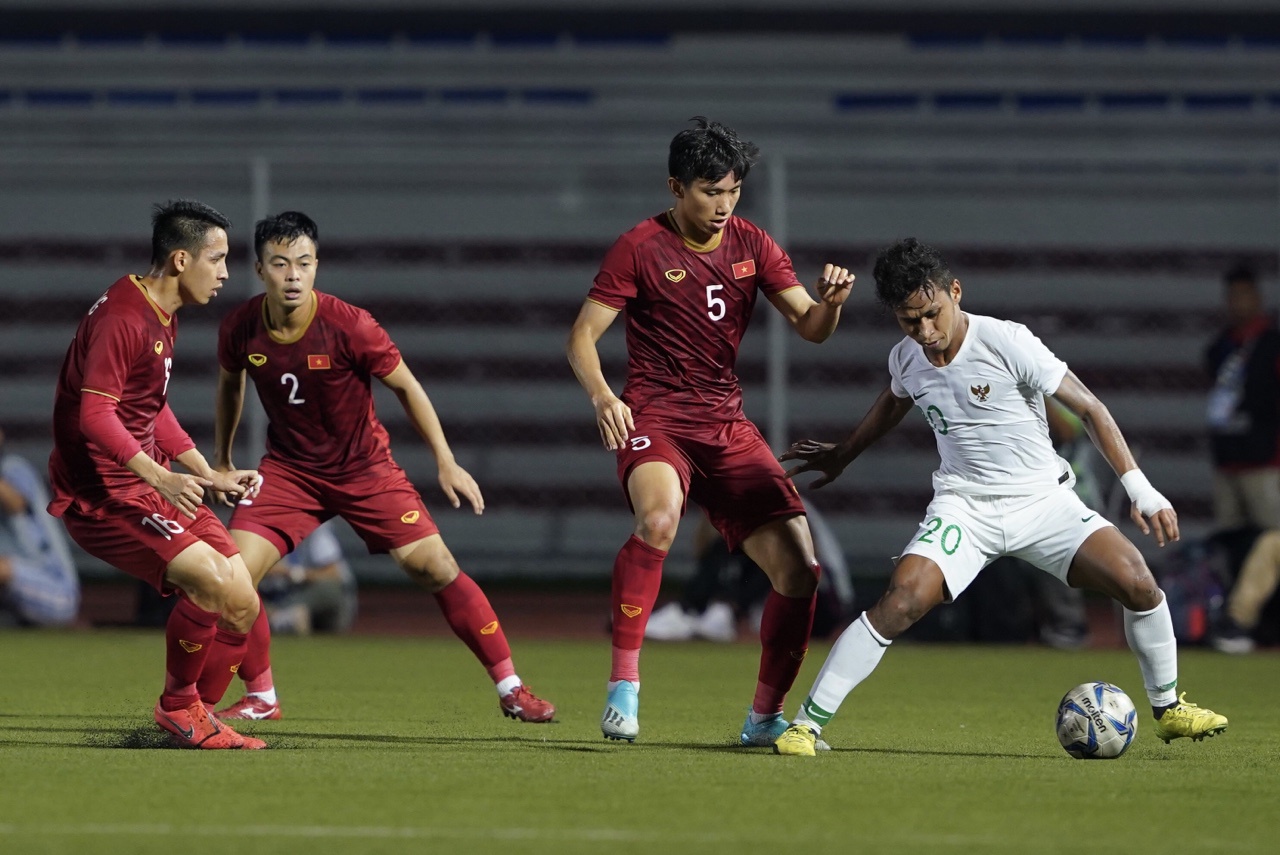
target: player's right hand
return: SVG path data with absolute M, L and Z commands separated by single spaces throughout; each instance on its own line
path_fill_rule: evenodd
M 807 472 L 821 472 L 822 476 L 809 485 L 810 489 L 821 488 L 837 478 L 850 462 L 839 443 L 826 443 L 813 440 L 803 440 L 793 444 L 790 449 L 779 457 L 779 461 L 798 460 L 804 461 L 801 465 L 793 467 L 786 472 L 788 478 Z
M 630 433 L 635 427 L 630 408 L 614 395 L 610 394 L 593 402 L 596 413 L 598 427 L 605 447 L 615 451 L 623 447 Z
M 203 502 L 205 490 L 213 485 L 211 481 L 194 475 L 169 471 L 155 484 L 155 489 L 184 515 L 194 520 L 198 509 Z

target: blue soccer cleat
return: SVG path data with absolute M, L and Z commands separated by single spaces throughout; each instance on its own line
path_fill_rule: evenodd
M 605 738 L 633 742 L 639 733 L 638 714 L 638 685 L 629 681 L 619 681 L 608 694 L 606 704 L 601 722 L 602 733 Z
M 776 741 L 788 728 L 789 722 L 779 713 L 774 717 L 758 723 L 753 723 L 751 719 L 751 710 L 749 709 L 740 734 L 740 742 L 742 746 L 757 747 L 772 747 Z

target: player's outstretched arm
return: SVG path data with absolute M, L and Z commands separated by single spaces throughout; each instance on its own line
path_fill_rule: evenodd
M 595 412 L 598 426 L 603 443 L 610 450 L 620 449 L 635 426 L 630 408 L 613 393 L 603 375 L 597 347 L 598 340 L 617 317 L 618 312 L 591 300 L 586 299 L 571 330 L 566 347 L 568 359 L 577 379 L 589 396 Z
M 814 300 L 805 289 L 795 287 L 770 297 L 772 303 L 805 340 L 816 343 L 824 342 L 834 331 L 839 321 L 841 308 L 851 291 L 855 278 L 846 268 L 827 263 L 815 286 L 819 300 Z
M 477 515 L 483 513 L 484 501 L 480 489 L 471 475 L 456 462 L 444 434 L 443 429 L 433 405 L 422 386 L 405 363 L 401 361 L 391 373 L 378 379 L 394 392 L 418 433 L 426 441 L 437 461 L 439 484 L 453 507 L 458 508 L 461 504 L 460 496 L 468 501 Z
M 1052 396 L 1080 418 L 1092 442 L 1120 479 L 1132 502 L 1130 517 L 1144 534 L 1153 533 L 1159 547 L 1180 537 L 1176 512 L 1169 501 L 1153 487 L 1139 467 L 1108 408 L 1069 370 Z
M 214 470 L 221 472 L 232 472 L 235 468 L 232 461 L 232 450 L 234 438 L 242 413 L 245 389 L 245 371 L 230 372 L 220 366 L 215 395 L 214 436 Z M 223 490 L 214 489 L 215 500 L 227 506 L 235 506 L 232 500 Z
M 812 440 L 803 440 L 792 445 L 790 449 L 781 455 L 780 461 L 801 460 L 803 464 L 791 468 L 786 474 L 790 477 L 806 472 L 819 472 L 823 475 L 811 484 L 810 488 L 817 489 L 835 480 L 854 459 L 897 425 L 911 408 L 911 398 L 897 398 L 888 387 L 877 398 L 852 433 L 842 443 L 825 443 Z

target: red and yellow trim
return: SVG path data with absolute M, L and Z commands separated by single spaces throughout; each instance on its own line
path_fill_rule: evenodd
M 262 303 L 263 323 L 269 337 L 274 343 L 288 345 L 296 343 L 306 334 L 318 311 L 318 300 L 316 293 L 312 290 L 308 316 L 298 331 L 291 335 L 285 335 L 278 332 L 271 325 L 268 307 L 268 300 L 264 298 Z
M 171 315 L 163 311 L 151 296 L 141 281 L 140 277 L 131 274 L 129 278 L 142 294 L 157 316 L 163 326 L 167 327 L 171 325 L 172 319 Z
M 722 242 L 724 231 L 717 232 L 705 243 L 697 243 L 683 234 L 675 218 L 674 209 L 668 209 L 666 213 L 670 225 L 688 249 L 698 253 L 708 253 L 718 248 Z

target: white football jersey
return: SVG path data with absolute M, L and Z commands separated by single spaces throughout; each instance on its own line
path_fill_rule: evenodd
M 968 313 L 969 328 L 953 362 L 940 368 L 929 363 L 920 344 L 907 337 L 893 348 L 888 359 L 893 395 L 912 399 L 934 431 L 942 464 L 933 476 L 934 491 L 979 495 L 1032 495 L 1074 482 L 1069 464 L 1057 455 L 1050 439 L 1043 395 L 1054 393 L 1069 369 L 1033 334 L 1022 324 Z

